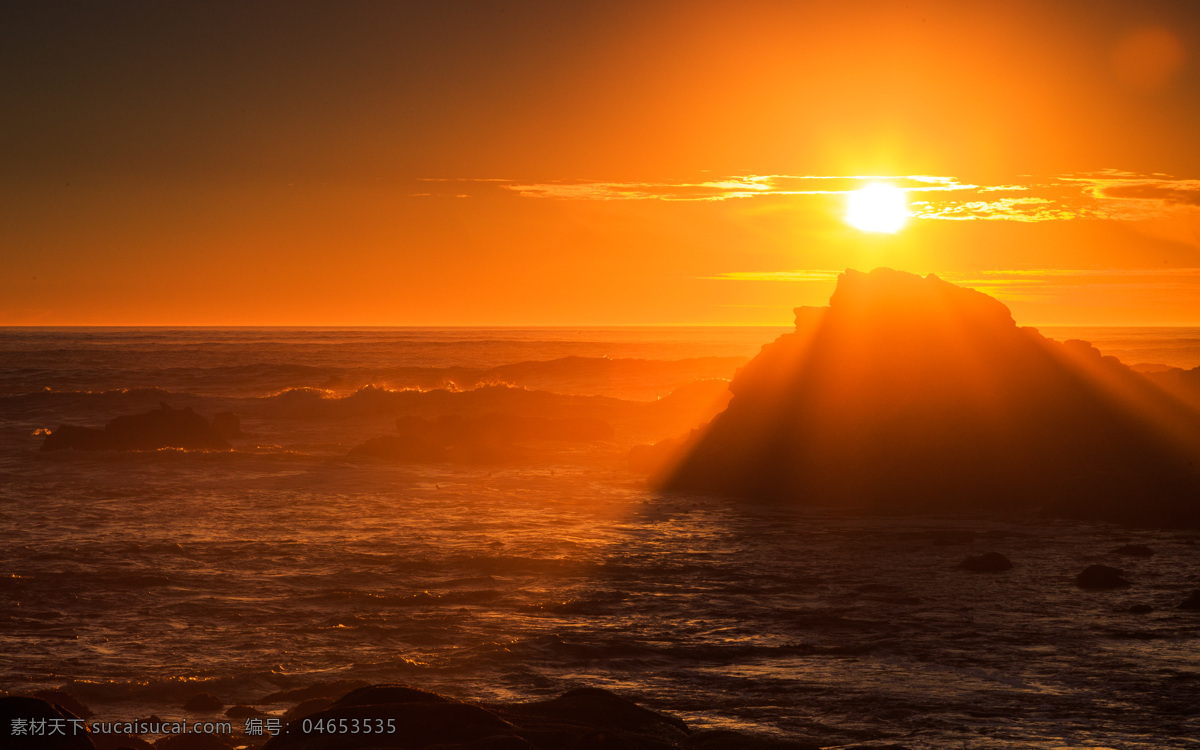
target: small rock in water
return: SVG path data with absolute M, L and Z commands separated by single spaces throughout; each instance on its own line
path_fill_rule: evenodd
M 1200 609 L 1200 589 L 1198 589 L 1193 591 L 1189 597 L 1177 607 L 1179 609 L 1196 611 Z
M 1091 565 L 1085 569 L 1076 577 L 1075 582 L 1077 586 L 1084 589 L 1100 590 L 1127 587 L 1132 584 L 1122 577 L 1122 571 L 1113 567 L 1102 565 Z
M 970 571 L 991 573 L 1007 571 L 1013 567 L 1012 562 L 1004 555 L 994 552 L 988 552 L 980 555 L 966 557 L 959 565 L 959 568 Z
M 252 706 L 242 704 L 238 704 L 231 707 L 225 712 L 225 716 L 229 718 L 241 719 L 250 718 L 262 718 L 270 715 Z
M 224 706 L 222 702 L 210 693 L 204 692 L 195 695 L 188 699 L 183 706 L 183 710 L 194 712 L 213 712 L 221 710 Z
M 1114 553 L 1134 557 L 1149 557 L 1154 555 L 1155 551 L 1146 545 L 1138 544 L 1128 544 L 1114 550 Z

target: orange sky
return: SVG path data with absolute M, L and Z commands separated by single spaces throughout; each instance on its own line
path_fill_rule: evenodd
M 403 325 L 790 324 L 794 305 L 825 303 L 838 270 L 883 265 L 941 276 L 997 295 L 1027 324 L 1200 325 L 1200 10 L 1180 2 L 1024 2 L 986 9 L 964 2 L 218 3 L 4 4 L 0 17 L 6 111 L 0 130 L 0 325 Z M 896 235 L 864 234 L 841 221 L 846 192 L 865 184 L 860 176 L 886 176 L 907 190 L 914 218 Z

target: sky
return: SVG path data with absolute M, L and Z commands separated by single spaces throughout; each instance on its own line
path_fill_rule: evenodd
M 995 295 L 1028 325 L 1200 325 L 1200 6 L 1188 1 L 922 2 L 302 2 L 67 2 L 12 0 L 0 5 L 0 325 L 790 325 L 795 306 L 825 304 L 842 269 L 884 266 L 939 276 Z M 842 220 L 849 194 L 875 181 L 903 188 L 911 217 L 896 233 L 862 232 Z

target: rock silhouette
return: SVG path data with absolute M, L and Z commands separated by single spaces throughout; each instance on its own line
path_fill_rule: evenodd
M 52 451 L 71 448 L 79 450 L 154 450 L 162 448 L 175 448 L 205 450 L 227 450 L 230 446 L 223 436 L 203 417 L 195 413 L 191 408 L 175 409 L 163 402 L 159 408 L 141 414 L 120 416 L 109 421 L 103 429 L 99 429 L 67 425 L 60 426 L 47 436 L 41 447 L 41 451 Z
M 679 463 L 662 483 L 666 488 L 798 503 L 850 505 L 892 510 L 999 510 L 1043 508 L 1060 515 L 1154 524 L 1200 526 L 1200 414 L 1141 375 L 1081 341 L 1056 342 L 1015 324 L 1005 305 L 984 294 L 929 277 L 880 268 L 868 273 L 845 271 L 827 308 L 797 308 L 795 332 L 781 336 L 738 372 L 729 387 L 734 396 L 724 411 L 691 437 Z
M 999 553 L 993 552 L 988 552 L 975 556 L 969 556 L 959 563 L 959 568 L 973 572 L 983 572 L 987 573 L 1002 572 L 1010 569 L 1014 566 L 1007 557 Z
M 95 746 L 87 734 L 80 729 L 76 732 L 80 718 L 60 706 L 39 698 L 30 697 L 4 696 L 0 699 L 0 746 L 6 750 L 95 750 Z M 27 730 L 30 721 L 41 722 L 43 727 L 53 723 L 63 728 L 63 734 L 48 734 L 44 728 L 40 734 Z
M 1075 582 L 1080 588 L 1098 590 L 1130 587 L 1130 582 L 1122 577 L 1122 571 L 1113 567 L 1102 565 L 1091 565 L 1086 568 L 1076 577 Z

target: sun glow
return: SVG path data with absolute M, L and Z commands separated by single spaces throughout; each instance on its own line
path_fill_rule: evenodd
M 904 190 L 885 183 L 871 183 L 849 194 L 845 216 L 845 222 L 860 230 L 869 232 L 894 233 L 903 227 L 909 217 L 906 194 Z

